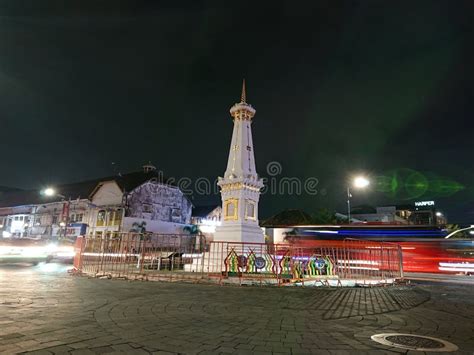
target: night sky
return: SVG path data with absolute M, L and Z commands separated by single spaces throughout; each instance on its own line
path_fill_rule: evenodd
M 29 189 L 109 175 L 138 169 L 144 163 L 151 160 L 167 177 L 214 178 L 225 171 L 232 129 L 229 107 L 239 101 L 242 77 L 247 79 L 247 99 L 257 110 L 253 125 L 257 171 L 265 177 L 267 163 L 277 160 L 283 169 L 279 177 L 318 178 L 318 195 L 262 195 L 260 213 L 263 218 L 286 208 L 299 208 L 312 212 L 321 206 L 345 212 L 345 190 L 349 176 L 359 172 L 368 173 L 373 183 L 366 192 L 354 192 L 354 204 L 410 203 L 416 200 L 434 200 L 453 222 L 474 222 L 473 158 L 474 94 L 474 1 L 261 1 L 178 1 L 78 1 L 0 1 L 0 81 L 1 163 L 0 185 Z M 218 201 L 218 196 L 193 196 L 195 204 Z

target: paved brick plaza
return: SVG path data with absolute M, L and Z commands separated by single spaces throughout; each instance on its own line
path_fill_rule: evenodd
M 400 332 L 438 337 L 456 344 L 460 349 L 459 353 L 474 353 L 474 286 L 428 286 L 356 289 L 243 287 L 220 286 L 96 279 L 68 276 L 63 269 L 55 272 L 54 265 L 32 268 L 0 268 L 0 353 L 73 354 L 124 353 L 136 354 L 157 353 L 284 353 L 288 354 L 321 353 L 381 353 L 406 352 L 406 350 L 385 347 L 370 340 L 370 336 L 377 333 Z

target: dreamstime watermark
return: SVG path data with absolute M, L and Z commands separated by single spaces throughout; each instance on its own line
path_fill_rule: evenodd
M 279 162 L 273 161 L 267 164 L 266 169 L 268 177 L 264 177 L 262 178 L 264 186 L 261 190 L 262 195 L 269 193 L 272 195 L 295 195 L 299 196 L 303 194 L 312 195 L 316 195 L 321 192 L 318 188 L 319 183 L 319 179 L 315 177 L 309 177 L 304 180 L 298 177 L 281 176 L 283 172 L 283 167 Z
M 260 176 L 264 185 L 260 191 L 263 194 L 278 195 L 282 196 L 287 195 L 294 195 L 299 196 L 304 194 L 309 195 L 325 195 L 327 191 L 323 188 L 319 189 L 319 179 L 315 177 L 309 177 L 304 179 L 297 177 L 283 176 L 283 168 L 280 162 L 272 161 L 267 164 L 266 169 L 266 176 Z M 188 177 L 183 177 L 178 179 L 172 178 L 166 179 L 166 183 L 177 187 L 186 195 L 205 195 L 220 194 L 220 189 L 217 184 L 218 180 L 205 177 L 200 177 L 194 180 Z M 161 171 L 159 173 L 161 178 L 163 177 Z

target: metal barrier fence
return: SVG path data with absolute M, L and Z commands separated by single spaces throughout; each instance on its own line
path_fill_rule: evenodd
M 199 261 L 202 257 L 206 245 L 204 237 L 200 236 L 161 234 L 120 233 L 110 236 L 104 236 L 103 238 L 79 237 L 76 247 L 76 253 L 75 266 L 80 272 L 91 275 L 129 278 L 162 279 L 171 280 L 185 276 L 183 272 L 186 266 Z M 188 271 L 199 271 L 197 268 Z
M 358 280 L 369 283 L 373 280 L 386 281 L 403 278 L 402 256 L 401 249 L 398 245 L 384 242 L 370 242 L 354 240 L 334 241 L 328 240 L 313 241 L 304 245 L 235 243 L 227 242 L 213 242 L 205 261 L 205 271 L 211 276 L 222 278 L 237 277 L 241 279 L 252 279 L 267 283 L 271 282 L 279 284 L 292 282 L 307 283 L 321 282 L 326 285 L 330 279 L 343 280 Z
M 401 248 L 397 245 L 383 242 L 370 242 L 354 240 L 336 241 L 313 241 L 304 245 L 296 244 L 235 243 L 217 241 L 206 244 L 204 239 L 187 235 L 146 235 L 126 233 L 113 237 L 99 239 L 87 237 L 79 238 L 76 247 L 75 267 L 80 272 L 91 275 L 98 276 L 167 280 L 187 279 L 242 283 L 247 282 L 263 284 L 316 283 L 329 284 L 329 280 L 353 280 L 369 284 L 374 280 L 380 283 L 389 282 L 403 277 Z

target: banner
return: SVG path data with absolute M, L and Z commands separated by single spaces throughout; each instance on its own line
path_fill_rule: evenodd
M 87 227 L 87 224 L 83 223 L 74 223 L 76 224 L 71 224 L 66 227 L 66 234 L 64 231 L 64 227 L 53 227 L 52 232 L 52 236 L 60 237 L 76 237 L 81 235 L 85 235 Z
M 63 205 L 61 217 L 61 221 L 66 222 L 67 222 L 69 216 L 70 202 L 69 200 L 68 202 L 64 202 Z

